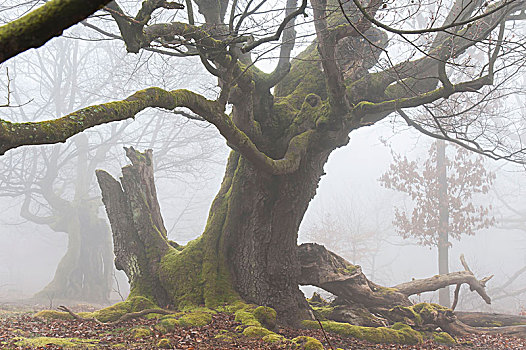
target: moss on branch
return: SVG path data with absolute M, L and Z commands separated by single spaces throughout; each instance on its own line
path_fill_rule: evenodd
M 111 1 L 107 0 L 94 0 L 90 1 L 80 0 L 54 0 L 48 2 L 32 11 L 20 18 L 0 27 L 0 62 L 3 62 L 12 57 L 31 48 L 39 47 L 52 38 L 61 35 L 64 30 L 86 18 Z

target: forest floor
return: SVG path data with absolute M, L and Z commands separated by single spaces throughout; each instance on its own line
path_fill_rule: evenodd
M 190 328 L 176 327 L 172 333 L 160 334 L 153 326 L 156 320 L 142 319 L 123 322 L 116 326 L 101 325 L 90 321 L 86 322 L 71 320 L 46 320 L 34 317 L 35 310 L 15 310 L 11 306 L 8 311 L 0 306 L 0 349 L 160 349 L 157 345 L 161 339 L 167 339 L 171 349 L 293 349 L 291 344 L 268 344 L 259 339 L 242 336 L 235 329 L 239 325 L 231 314 L 221 313 L 215 314 L 211 324 L 202 327 Z M 457 339 L 459 345 L 445 346 L 429 341 L 416 345 L 376 344 L 332 334 L 325 334 L 320 330 L 302 330 L 286 328 L 281 328 L 276 332 L 290 339 L 300 336 L 309 336 L 320 340 L 326 349 L 336 348 L 357 350 L 376 349 L 448 349 L 494 350 L 507 349 L 513 350 L 526 349 L 526 340 L 517 338 L 494 335 L 490 336 L 480 335 Z M 138 327 L 150 329 L 150 334 L 138 337 L 133 330 Z

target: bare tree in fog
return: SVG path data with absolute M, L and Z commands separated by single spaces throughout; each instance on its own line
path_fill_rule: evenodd
M 145 125 L 115 124 L 106 129 L 78 135 L 65 145 L 59 145 L 38 149 L 23 149 L 0 159 L 0 197 L 22 198 L 19 214 L 25 219 L 37 224 L 46 226 L 53 231 L 66 233 L 68 243 L 66 252 L 57 267 L 52 281 L 34 297 L 40 300 L 64 299 L 107 303 L 114 281 L 111 233 L 104 216 L 100 215 L 100 195 L 94 183 L 95 169 L 115 159 L 123 144 L 158 148 L 159 162 L 156 169 L 160 176 L 181 180 L 188 175 L 193 175 L 192 182 L 201 183 L 206 177 L 201 168 L 214 153 L 213 134 L 181 123 L 180 128 L 166 128 L 166 116 L 160 115 Z M 78 42 L 58 39 L 34 55 L 17 61 L 13 67 L 12 99 L 24 106 L 8 110 L 15 116 L 40 120 L 49 115 L 63 114 L 97 100 L 102 95 L 116 92 L 118 68 L 122 63 L 109 45 L 100 45 L 97 50 L 91 50 Z
M 411 214 L 399 208 L 395 208 L 395 215 L 394 224 L 399 234 L 404 238 L 414 238 L 421 245 L 437 247 L 438 251 L 439 274 L 449 274 L 449 264 L 448 251 L 451 244 L 448 238 L 460 239 L 462 235 L 473 235 L 478 230 L 492 226 L 496 221 L 490 214 L 491 206 L 479 205 L 473 202 L 473 195 L 478 193 L 487 194 L 495 178 L 495 174 L 485 169 L 483 160 L 480 156 L 476 157 L 464 148 L 449 146 L 454 151 L 452 155 L 447 156 L 444 141 L 440 140 L 433 143 L 428 151 L 429 155 L 421 165 L 416 161 L 410 161 L 405 157 L 394 153 L 394 161 L 387 172 L 383 174 L 379 180 L 384 187 L 407 193 L 415 204 Z M 449 289 L 445 288 L 440 290 L 439 297 L 440 305 L 451 306 Z

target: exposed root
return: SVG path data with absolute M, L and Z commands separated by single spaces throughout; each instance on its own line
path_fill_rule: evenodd
M 92 321 L 98 324 L 102 325 L 113 326 L 128 320 L 135 319 L 152 313 L 157 314 L 161 314 L 166 315 L 175 313 L 172 311 L 161 309 L 147 309 L 140 311 L 127 313 L 123 315 L 118 319 L 114 321 L 108 322 L 102 322 L 94 317 L 83 317 L 75 313 L 65 306 L 62 305 L 57 308 L 58 310 L 66 312 L 71 315 L 74 319 L 82 321 Z

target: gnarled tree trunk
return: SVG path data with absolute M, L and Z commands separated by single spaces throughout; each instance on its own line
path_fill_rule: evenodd
M 152 152 L 140 153 L 128 148 L 127 154 L 134 164 L 123 168 L 122 186 L 108 174 L 99 170 L 97 175 L 112 228 L 115 245 L 116 266 L 127 274 L 131 284 L 131 293 L 151 296 L 160 306 L 173 305 L 178 307 L 190 304 L 203 304 L 214 306 L 240 297 L 246 301 L 275 308 L 284 323 L 296 323 L 308 317 L 308 306 L 298 286 L 300 268 L 297 253 L 297 234 L 300 222 L 315 191 L 329 152 L 311 155 L 308 165 L 293 176 L 282 177 L 265 174 L 255 170 L 251 164 L 234 151 L 230 156 L 222 186 L 212 205 L 208 223 L 202 236 L 183 248 L 169 245 L 158 209 L 153 183 Z
M 448 285 L 467 283 L 489 303 L 490 299 L 485 292 L 485 284 L 488 278 L 477 280 L 463 259 L 465 270 L 422 280 L 416 280 L 388 288 L 369 281 L 359 267 L 316 244 L 296 245 L 298 227 L 309 202 L 315 192 L 317 180 L 321 177 L 326 156 L 321 153 L 308 157 L 310 166 L 298 171 L 294 176 L 281 177 L 262 174 L 254 170 L 251 164 L 234 152 L 230 156 L 222 186 L 211 207 L 209 221 L 202 236 L 184 247 L 168 241 L 160 213 L 154 184 L 152 150 L 141 153 L 131 148 L 126 152 L 133 164 L 123 168 L 122 186 L 106 172 L 98 170 L 97 175 L 112 228 L 115 244 L 116 266 L 127 274 L 131 284 L 131 295 L 148 296 L 161 306 L 205 305 L 212 307 L 241 298 L 245 301 L 276 308 L 282 323 L 295 324 L 310 317 L 309 306 L 298 288 L 300 284 L 318 286 L 338 296 L 331 319 L 371 326 L 385 325 L 401 320 L 420 326 L 431 324 L 455 334 L 467 333 L 468 327 L 457 321 L 450 309 L 440 307 L 423 311 L 425 324 L 413 317 L 409 295 L 438 289 Z

